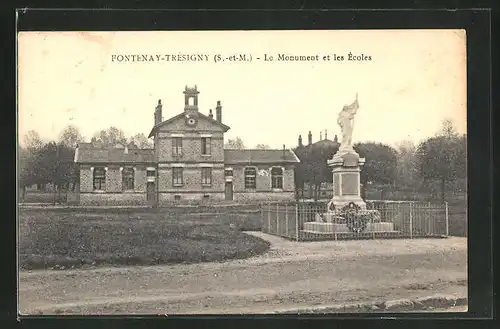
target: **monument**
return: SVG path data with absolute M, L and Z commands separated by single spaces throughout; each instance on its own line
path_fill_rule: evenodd
M 327 213 L 318 213 L 314 222 L 308 222 L 304 223 L 304 231 L 315 233 L 330 233 L 395 232 L 393 222 L 382 222 L 379 211 L 373 209 L 368 211 L 365 201 L 361 198 L 360 187 L 360 173 L 365 161 L 354 149 L 352 143 L 352 136 L 354 125 L 354 119 L 359 107 L 358 96 L 356 93 L 356 99 L 352 104 L 344 106 L 342 110 L 338 115 L 337 122 L 340 127 L 342 139 L 338 152 L 327 162 L 328 166 L 332 168 L 333 180 L 333 198 L 327 203 Z
M 354 124 L 354 118 L 359 107 L 358 96 L 356 93 L 356 100 L 350 105 L 346 105 L 338 115 L 337 122 L 341 129 L 342 140 L 338 151 L 331 160 L 328 160 L 328 166 L 332 168 L 333 176 L 333 197 L 327 206 L 330 211 L 342 208 L 351 203 L 353 203 L 361 209 L 366 211 L 366 203 L 361 199 L 360 188 L 360 175 L 361 169 L 365 162 L 365 158 L 360 158 L 359 154 L 353 149 L 352 142 L 352 136 Z

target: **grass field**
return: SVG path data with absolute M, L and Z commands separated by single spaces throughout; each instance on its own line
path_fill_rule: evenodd
M 269 249 L 269 244 L 259 238 L 242 233 L 241 230 L 260 230 L 260 213 L 253 211 L 238 213 L 194 213 L 186 214 L 178 211 L 166 212 L 147 210 L 95 211 L 59 209 L 49 210 L 21 209 L 19 213 L 19 247 L 20 265 L 22 269 L 56 268 L 63 269 L 93 265 L 144 265 L 220 261 L 229 259 L 244 258 L 265 252 Z

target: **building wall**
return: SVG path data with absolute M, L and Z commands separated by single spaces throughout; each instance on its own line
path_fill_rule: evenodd
M 85 205 L 131 205 L 135 204 L 139 205 L 146 204 L 147 169 L 146 165 L 100 165 L 80 165 L 80 204 Z M 97 167 L 103 167 L 107 168 L 106 175 L 106 189 L 103 191 L 94 191 L 93 186 L 93 169 Z M 122 187 L 122 173 L 120 168 L 129 167 L 134 167 L 134 190 L 124 191 Z
M 240 192 L 272 192 L 271 183 L 271 179 L 270 170 L 275 165 L 255 165 L 257 166 L 250 165 L 246 166 L 242 165 L 226 165 L 226 168 L 233 168 L 233 190 L 235 193 Z M 246 167 L 257 167 L 257 172 L 261 170 L 265 170 L 269 174 L 266 176 L 257 174 L 256 181 L 256 190 L 251 190 L 245 189 L 245 177 L 244 172 Z M 294 192 L 295 187 L 294 176 L 294 167 L 289 165 L 285 166 L 279 165 L 275 166 L 284 168 L 283 175 L 283 187 L 282 192 Z
M 143 205 L 147 205 L 146 193 L 140 192 L 106 193 L 96 193 L 92 192 L 90 193 L 80 192 L 80 204 L 83 205 L 93 206 L 110 205 L 132 206 Z
M 236 202 L 246 203 L 255 202 L 264 202 L 269 201 L 267 202 L 288 201 L 295 201 L 295 192 L 235 192 L 232 199 Z
M 159 193 L 159 205 L 166 205 L 174 203 L 182 203 L 191 202 L 200 203 L 207 202 L 207 203 L 215 201 L 225 201 L 225 196 L 223 192 L 202 192 L 204 193 L 196 192 L 185 192 L 181 193 L 169 192 L 167 193 Z M 175 195 L 180 195 L 181 199 L 176 201 Z M 208 200 L 203 197 L 207 195 L 209 196 Z
M 201 173 L 202 164 L 184 164 L 183 169 L 183 186 L 174 186 L 173 181 L 173 165 L 163 164 L 158 169 L 158 189 L 160 197 L 159 199 L 160 203 L 174 198 L 174 194 L 182 194 L 182 199 L 191 200 L 197 199 L 201 200 L 205 194 L 214 195 L 215 199 L 219 197 L 214 194 L 224 194 L 224 169 L 223 164 L 214 164 L 212 167 L 212 182 L 211 186 L 202 186 Z M 171 194 L 167 198 L 166 194 Z
M 158 159 L 159 163 L 176 162 L 184 163 L 189 162 L 218 162 L 222 163 L 224 160 L 224 155 L 223 146 L 224 142 L 222 133 L 200 132 L 169 133 L 165 132 L 158 135 Z M 173 150 L 172 141 L 175 136 L 182 138 L 182 156 L 173 155 Z M 202 155 L 202 136 L 210 136 L 211 140 L 211 155 Z

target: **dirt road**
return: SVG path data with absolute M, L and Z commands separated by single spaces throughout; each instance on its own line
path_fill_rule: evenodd
M 301 243 L 293 242 L 256 232 L 252 233 L 272 242 L 272 248 L 267 254 L 244 260 L 216 263 L 164 266 L 117 268 L 102 268 L 83 270 L 20 272 L 19 302 L 21 314 L 114 314 L 121 313 L 160 314 L 199 313 L 210 314 L 231 313 L 270 313 L 274 311 L 319 305 L 405 298 L 415 298 L 440 293 L 467 296 L 466 238 L 398 240 L 335 241 Z

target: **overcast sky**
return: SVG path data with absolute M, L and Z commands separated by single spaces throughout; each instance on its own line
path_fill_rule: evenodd
M 128 135 L 139 133 L 148 134 L 153 124 L 154 109 L 158 99 L 162 99 L 164 120 L 181 112 L 184 105 L 184 85 L 198 85 L 200 111 L 205 114 L 220 100 L 223 107 L 223 123 L 231 127 L 225 138 L 240 136 L 249 148 L 261 143 L 277 148 L 296 146 L 298 134 L 306 143 L 309 129 L 313 134 L 313 141 L 319 140 L 320 131 L 327 129 L 329 139 L 340 132 L 336 120 L 339 111 L 359 94 L 359 108 L 354 127 L 353 142 L 372 141 L 394 144 L 402 140 L 419 141 L 436 133 L 444 119 L 451 119 L 460 133 L 466 131 L 466 67 L 465 32 L 460 30 L 358 31 L 254 31 L 220 32 L 68 32 L 20 33 L 18 46 L 19 72 L 19 134 L 21 138 L 28 130 L 36 130 L 44 139 L 56 139 L 65 125 L 74 124 L 88 140 L 95 132 L 113 125 L 121 129 Z M 209 62 L 112 62 L 112 55 L 141 54 L 148 55 L 205 54 L 209 56 Z M 280 53 L 296 55 L 319 55 L 320 61 L 297 62 L 263 61 L 264 53 L 276 57 Z M 252 56 L 252 62 L 238 63 L 224 62 L 214 63 L 213 56 L 220 53 L 223 57 L 242 53 Z M 371 61 L 348 61 L 348 53 L 371 56 Z M 344 55 L 344 61 L 333 61 L 333 54 Z M 323 56 L 329 54 L 331 61 L 323 61 Z

